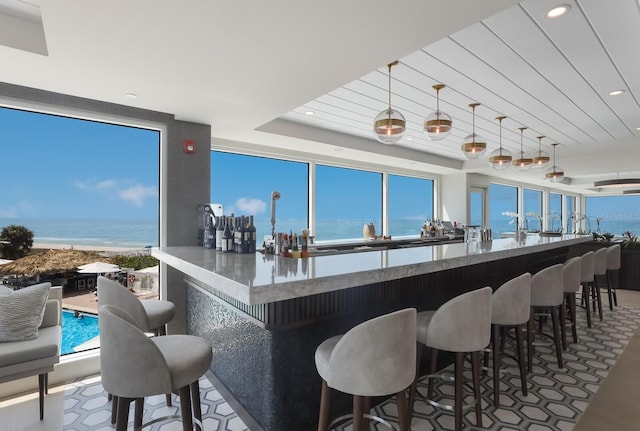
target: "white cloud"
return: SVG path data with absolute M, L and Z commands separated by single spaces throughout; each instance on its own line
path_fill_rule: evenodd
M 105 180 L 103 181 L 97 182 L 95 186 L 98 189 L 112 189 L 116 187 L 118 183 L 114 180 Z
M 253 215 L 265 212 L 266 208 L 266 202 L 260 199 L 254 199 L 240 198 L 234 203 L 238 210 L 248 215 Z
M 120 198 L 130 202 L 134 205 L 138 207 L 143 207 L 144 201 L 147 197 L 156 197 L 158 193 L 156 187 L 146 187 L 138 184 L 132 187 L 122 190 L 117 193 Z

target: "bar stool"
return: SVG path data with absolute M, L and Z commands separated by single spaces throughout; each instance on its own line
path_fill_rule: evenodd
M 144 332 L 151 332 L 155 335 L 166 335 L 166 324 L 174 318 L 175 314 L 175 306 L 172 302 L 161 300 L 155 300 L 151 299 L 142 301 L 135 296 L 125 287 L 118 282 L 99 275 L 97 280 L 98 300 L 98 307 L 105 305 L 111 305 L 123 310 L 133 319 L 137 327 Z M 109 393 L 109 399 L 113 399 L 112 408 L 112 417 L 111 422 L 115 423 L 117 415 L 118 400 Z M 172 401 L 171 394 L 167 393 L 166 400 L 168 406 L 172 406 Z
M 502 329 L 514 327 L 516 336 L 517 354 L 523 395 L 527 396 L 526 366 L 524 354 L 523 335 L 526 326 L 530 319 L 531 307 L 531 273 L 525 273 L 502 284 L 493 294 L 491 299 L 492 309 L 491 319 L 492 337 L 491 341 L 493 360 L 493 381 L 494 401 L 495 407 L 499 406 L 499 368 L 501 339 L 500 334 Z
M 558 367 L 563 368 L 562 350 L 560 328 L 560 321 L 564 322 L 564 317 L 563 268 L 563 264 L 556 264 L 541 270 L 532 276 L 531 281 L 531 305 L 533 310 L 529 322 L 529 327 L 527 332 L 528 340 L 528 370 L 532 373 L 532 363 L 534 347 L 534 329 L 535 311 L 546 310 L 551 316 L 553 328 L 553 336 Z M 540 326 L 542 326 L 542 319 L 546 314 L 541 316 Z
M 593 253 L 593 284 L 596 297 L 596 303 L 598 306 L 598 313 L 600 316 L 600 320 L 602 320 L 602 293 L 600 290 L 600 284 L 597 280 L 606 280 L 607 274 L 607 247 L 602 247 L 604 248 L 600 248 Z
M 173 391 L 180 392 L 180 408 L 184 431 L 192 431 L 194 416 L 201 431 L 203 429 L 198 380 L 209 368 L 212 358 L 212 347 L 202 338 L 189 335 L 171 335 L 149 338 L 138 328 L 134 319 L 125 311 L 114 306 L 104 305 L 99 308 L 100 355 L 101 378 L 104 389 L 118 398 L 116 431 L 126 431 L 131 401 L 135 401 L 134 428 L 138 431 L 142 426 L 144 397 L 169 393 Z M 147 424 L 155 423 L 160 417 Z
M 427 402 L 434 406 L 454 411 L 455 421 L 455 431 L 462 430 L 464 363 L 464 355 L 470 352 L 472 360 L 472 369 L 475 397 L 476 424 L 482 428 L 482 418 L 480 392 L 480 369 L 479 352 L 484 350 L 489 344 L 491 331 L 491 287 L 485 287 L 458 296 L 450 300 L 434 311 L 427 311 L 418 313 L 417 320 L 417 366 L 421 359 L 423 346 L 431 348 L 432 352 L 429 379 L 429 386 Z M 445 377 L 436 373 L 436 366 L 437 354 L 439 350 L 455 352 L 454 379 L 454 406 L 440 404 L 431 399 L 433 391 L 433 379 Z M 411 416 L 416 395 L 418 371 L 411 387 L 409 403 Z
M 591 307 L 591 301 L 592 289 L 594 277 L 594 251 L 585 252 L 581 257 L 581 274 L 582 296 L 581 300 L 586 311 L 588 328 L 592 328 Z
M 415 379 L 416 343 L 416 310 L 412 307 L 369 320 L 356 326 L 343 335 L 339 335 L 326 340 L 319 345 L 315 353 L 315 361 L 318 373 L 323 378 L 322 387 L 318 431 L 326 431 L 328 426 L 330 395 L 329 387 L 353 396 L 353 430 L 362 430 L 365 416 L 391 426 L 383 420 L 369 415 L 363 406 L 368 404 L 368 397 L 396 394 L 400 427 L 400 431 L 409 431 L 410 424 L 405 391 Z
M 613 305 L 618 306 L 616 290 L 618 272 L 621 267 L 621 248 L 620 244 L 616 244 L 607 248 L 607 265 L 606 270 L 607 288 L 610 310 L 613 310 Z
M 563 284 L 564 300 L 569 312 L 570 324 L 574 343 L 578 342 L 576 322 L 576 293 L 580 290 L 581 284 L 580 285 L 582 270 L 582 258 L 578 256 L 570 259 L 563 264 Z M 565 323 L 564 320 L 561 329 L 562 333 L 563 349 L 566 349 L 567 341 Z

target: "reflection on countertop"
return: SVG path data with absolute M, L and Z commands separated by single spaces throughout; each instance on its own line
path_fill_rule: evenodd
M 402 247 L 387 249 L 372 249 L 336 254 L 318 255 L 307 258 L 289 258 L 258 253 L 252 254 L 223 253 L 195 246 L 184 246 L 152 248 L 152 256 L 199 282 L 246 304 L 254 304 L 274 302 L 379 282 L 471 265 L 563 247 L 590 240 L 591 236 L 564 235 L 560 237 L 543 237 L 531 234 L 520 242 L 512 238 L 481 242 L 464 242 L 440 244 L 414 244 L 410 247 Z

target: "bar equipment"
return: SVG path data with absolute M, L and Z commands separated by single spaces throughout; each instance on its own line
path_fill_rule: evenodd
M 216 203 L 206 203 L 198 205 L 198 244 L 207 248 L 215 248 L 215 232 L 219 217 L 223 216 L 223 208 L 222 204 Z

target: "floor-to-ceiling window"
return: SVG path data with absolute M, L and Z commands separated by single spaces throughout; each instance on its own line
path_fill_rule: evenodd
M 530 232 L 538 232 L 542 230 L 542 219 L 543 215 L 542 210 L 542 191 L 525 188 L 523 190 L 523 210 L 524 216 L 523 220 L 525 229 Z
M 396 175 L 388 175 L 388 214 L 389 218 L 388 229 L 389 234 L 393 236 L 414 235 L 420 231 L 420 228 L 426 220 L 433 219 L 433 191 L 434 181 L 429 179 L 425 179 Z
M 308 210 L 308 175 L 309 165 L 305 163 L 215 151 L 211 151 L 211 202 L 222 204 L 225 215 L 244 216 L 254 216 L 254 224 L 256 228 L 257 247 L 262 246 L 264 235 L 270 235 L 272 231 L 271 217 L 272 193 L 277 190 L 280 194 L 280 199 L 274 200 L 277 232 L 295 232 L 299 233 L 309 225 Z
M 159 245 L 159 209 L 160 131 L 143 128 L 10 108 L 0 108 L 0 151 L 2 186 L 0 190 L 0 229 L 12 225 L 22 226 L 33 233 L 33 253 L 50 249 L 88 249 L 110 254 L 147 254 L 145 247 Z M 94 289 L 97 273 L 81 274 L 76 271 L 78 263 L 64 269 L 51 264 L 45 269 L 44 259 L 38 277 L 26 278 L 20 274 L 0 271 L 0 282 L 16 288 L 39 281 L 48 281 L 63 289 L 62 341 L 61 354 L 68 354 L 95 347 L 98 330 L 97 318 L 89 315 L 98 311 Z M 157 294 L 158 282 L 132 284 L 136 292 L 150 288 L 146 294 Z M 127 284 L 126 274 L 117 272 L 109 274 Z M 71 263 L 60 257 L 60 264 Z M 4 256 L 4 249 L 0 247 L 0 259 Z M 73 310 L 83 310 L 77 317 Z
M 502 233 L 516 231 L 520 223 L 524 223 L 522 217 L 518 212 L 518 188 L 514 186 L 504 185 L 503 184 L 491 183 L 489 189 L 489 202 L 491 227 L 494 237 L 500 237 Z
M 478 226 L 482 227 L 486 226 L 485 214 L 486 212 L 485 208 L 486 192 L 486 188 L 476 187 L 475 186 L 470 188 L 469 201 L 470 208 L 469 209 L 469 226 Z

